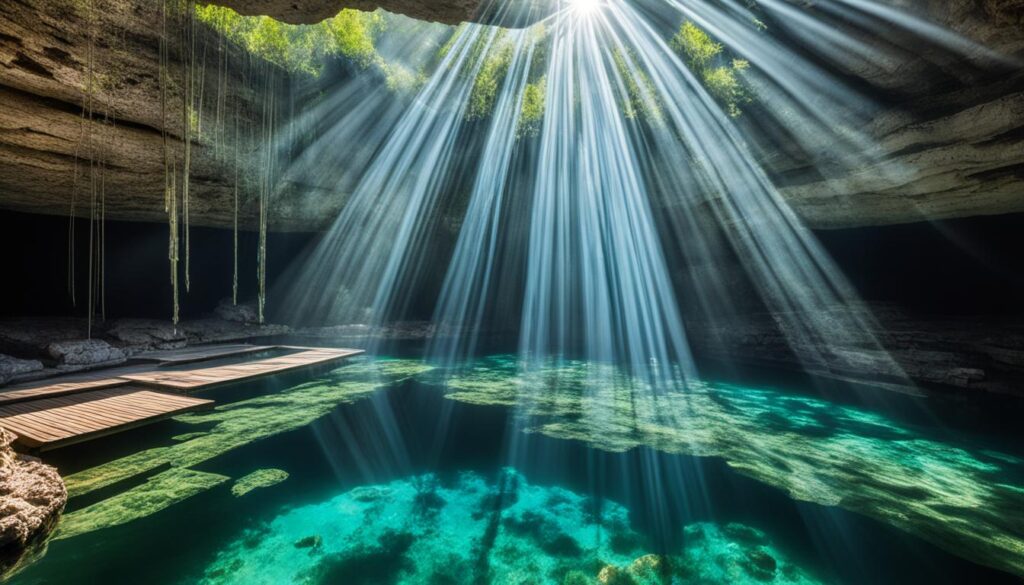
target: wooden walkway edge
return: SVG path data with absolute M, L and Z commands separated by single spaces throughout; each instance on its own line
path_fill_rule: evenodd
M 0 425 L 17 435 L 18 442 L 30 448 L 46 451 L 118 432 L 194 410 L 213 406 L 212 400 L 159 392 L 150 389 L 131 386 L 121 386 L 113 388 L 89 391 L 71 395 L 10 404 L 0 407 Z
M 127 384 L 131 381 L 121 378 L 104 378 L 93 380 L 59 383 L 0 392 L 0 405 L 10 404 L 79 393 L 91 390 L 95 390 L 120 386 Z
M 161 388 L 187 392 L 233 382 L 252 379 L 296 369 L 329 363 L 363 353 L 363 350 L 319 348 L 309 348 L 296 353 L 249 362 L 217 367 L 174 371 L 155 371 L 121 376 L 125 379 Z
M 214 401 L 184 395 L 184 393 L 338 361 L 364 352 L 351 349 L 284 347 L 278 346 L 234 346 L 193 350 L 179 355 L 151 356 L 155 364 L 108 373 L 109 377 L 95 376 L 59 383 L 0 391 L 0 426 L 14 433 L 18 443 L 29 448 L 45 451 L 133 428 L 193 410 L 210 407 Z M 196 360 L 242 355 L 277 348 L 295 351 L 288 354 L 229 365 L 171 370 L 159 366 L 191 363 Z
M 164 366 L 173 366 L 215 359 L 241 356 L 249 354 L 280 349 L 282 346 L 269 345 L 232 344 L 192 348 L 181 350 L 155 351 L 133 356 L 132 361 L 143 362 L 154 362 Z

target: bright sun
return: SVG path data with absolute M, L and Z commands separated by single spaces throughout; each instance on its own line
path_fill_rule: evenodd
M 591 13 L 596 10 L 601 0 L 568 0 L 569 7 L 575 12 L 582 15 Z

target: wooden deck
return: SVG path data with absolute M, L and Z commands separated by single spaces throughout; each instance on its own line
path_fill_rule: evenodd
M 120 386 L 128 384 L 129 380 L 121 378 L 99 378 L 79 381 L 73 381 L 23 388 L 18 388 L 7 391 L 0 392 L 0 405 L 11 404 L 15 403 L 79 393 L 87 391 Z
M 280 346 L 271 345 L 229 344 L 218 345 L 177 350 L 147 352 L 133 357 L 133 361 L 154 362 L 164 365 L 178 365 L 204 361 L 214 359 L 239 356 L 276 349 Z
M 277 346 L 257 346 L 236 344 L 163 352 L 149 356 L 150 363 L 63 377 L 63 382 L 34 385 L 28 384 L 0 391 L 0 426 L 14 433 L 22 446 L 45 451 L 111 434 L 193 410 L 211 406 L 214 401 L 181 395 L 187 392 L 333 362 L 363 353 L 363 350 Z M 294 353 L 234 364 L 171 370 L 165 367 L 247 354 L 273 349 L 289 350 Z
M 186 392 L 242 380 L 246 380 L 305 367 L 329 363 L 363 353 L 363 350 L 320 348 L 307 348 L 287 355 L 219 367 L 172 371 L 161 370 L 122 376 L 127 380 L 152 386 Z
M 17 435 L 18 442 L 30 448 L 44 451 L 118 432 L 186 412 L 211 406 L 214 401 L 161 392 L 134 386 L 120 386 L 112 388 L 82 392 L 76 394 L 17 403 L 0 406 L 0 425 Z

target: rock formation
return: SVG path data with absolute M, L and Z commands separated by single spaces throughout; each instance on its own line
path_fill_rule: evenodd
M 159 3 L 117 0 L 90 12 L 86 3 L 25 1 L 8 5 L 0 16 L 0 158 L 0 209 L 63 215 L 71 210 L 76 161 L 85 143 L 98 142 L 105 163 L 106 217 L 114 220 L 167 221 L 163 203 L 164 171 L 161 130 L 167 130 L 173 153 L 182 151 L 181 115 L 161 115 Z M 1019 186 L 1024 169 L 1024 75 L 1017 62 L 992 78 L 956 82 L 956 68 L 933 55 L 908 49 L 899 63 L 850 63 L 848 73 L 897 97 L 866 130 L 880 144 L 879 158 L 902 172 L 887 179 L 875 163 L 822 175 L 807 154 L 791 157 L 774 149 L 759 154 L 795 210 L 814 228 L 834 228 L 1024 211 Z M 1024 17 L 1019 0 L 907 0 L 908 5 L 997 52 L 1019 59 L 1024 49 Z M 346 6 L 368 9 L 378 6 L 419 18 L 449 22 L 478 19 L 478 1 L 425 2 L 418 0 L 303 0 L 218 0 L 247 14 L 268 14 L 289 22 L 315 22 Z M 233 215 L 233 168 L 217 157 L 209 140 L 194 140 L 192 156 L 191 216 L 193 224 L 230 228 Z M 286 183 L 271 205 L 270 230 L 323 230 L 345 201 L 346 195 L 318 185 Z M 242 89 L 232 93 L 230 107 L 243 112 L 245 125 L 256 125 L 259 98 L 238 74 L 245 67 L 228 66 L 228 85 Z M 244 189 L 240 220 L 243 229 L 255 229 L 258 214 L 253 189 Z M 93 121 L 81 117 L 92 71 Z M 206 87 L 216 87 L 215 58 L 203 69 Z M 171 50 L 170 77 L 180 78 L 179 51 Z M 180 110 L 181 89 L 172 82 L 167 99 Z M 256 160 L 256 147 L 248 145 L 240 155 L 246 160 Z M 924 83 L 937 71 L 946 85 Z M 78 215 L 88 213 L 79 193 Z
M 15 437 L 0 427 L 0 576 L 9 575 L 45 549 L 45 539 L 56 524 L 67 500 L 65 485 L 55 469 L 35 458 L 15 453 L 11 447 Z
M 160 3 L 119 0 L 96 4 L 31 0 L 6 4 L 0 16 L 0 170 L 0 208 L 40 214 L 67 214 L 72 209 L 76 169 L 87 168 L 90 148 L 103 161 L 107 219 L 165 222 L 163 136 L 165 130 L 173 164 L 182 165 L 182 64 L 178 35 L 169 33 L 166 95 L 167 112 L 161 110 Z M 234 165 L 216 154 L 212 138 L 193 136 L 191 159 L 191 216 L 193 225 L 231 227 L 234 209 Z M 345 198 L 314 185 L 283 189 L 270 216 L 272 230 L 309 229 L 310 215 L 331 217 L 331 211 L 306 207 L 303 200 L 339 207 Z M 239 112 L 244 130 L 258 125 L 259 76 L 246 57 L 233 50 L 227 68 L 225 112 Z M 218 38 L 198 24 L 197 44 L 206 61 L 200 60 L 196 77 L 213 95 L 218 83 Z M 258 216 L 254 190 L 243 185 L 239 222 L 244 229 L 255 229 Z M 87 189 L 79 184 L 75 213 L 82 218 L 89 212 Z M 258 158 L 258 145 L 242 140 L 239 155 L 243 163 Z M 205 99 L 202 115 L 208 125 L 215 117 L 215 100 Z M 92 119 L 82 113 L 90 103 Z
M 42 363 L 38 360 L 31 360 L 21 359 L 6 355 L 0 353 L 0 386 L 17 377 L 28 375 L 43 369 Z
M 873 316 L 874 327 L 872 333 L 880 348 L 867 344 L 837 347 L 833 362 L 826 364 L 804 364 L 795 356 L 778 317 L 767 313 L 745 315 L 742 322 L 690 323 L 688 329 L 701 333 L 690 337 L 695 352 L 704 357 L 754 366 L 766 366 L 797 370 L 808 368 L 816 374 L 870 384 L 883 384 L 904 375 L 909 381 L 926 388 L 991 392 L 1021 395 L 1020 381 L 1024 376 L 1024 322 L 996 318 L 912 316 L 890 305 L 864 306 Z M 895 374 L 886 371 L 890 357 L 902 371 Z M 827 314 L 815 317 L 828 319 Z

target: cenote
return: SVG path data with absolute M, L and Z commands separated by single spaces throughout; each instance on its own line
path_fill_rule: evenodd
M 1024 463 L 1020 451 L 1005 451 L 1004 435 L 979 434 L 970 421 L 947 420 L 942 428 L 920 420 L 918 398 L 897 400 L 887 412 L 848 400 L 829 400 L 807 385 L 761 386 L 750 373 L 742 383 L 709 381 L 687 391 L 628 403 L 606 387 L 589 387 L 584 361 L 568 361 L 524 375 L 513 354 L 487 354 L 455 373 L 427 363 L 420 347 L 397 347 L 394 351 L 316 373 L 283 376 L 209 391 L 223 406 L 64 450 L 49 458 L 63 473 L 72 499 L 43 559 L 21 572 L 12 582 L 307 583 L 620 583 L 762 582 L 781 583 L 1013 582 L 1020 563 L 1020 517 Z M 670 426 L 647 401 L 665 400 L 694 421 L 684 429 Z
M 1024 197 L 1024 15 L 1016 0 L 463 0 L 459 2 L 266 0 L 0 0 L 0 582 L 15 584 L 599 585 L 1016 583 L 1024 576 Z

